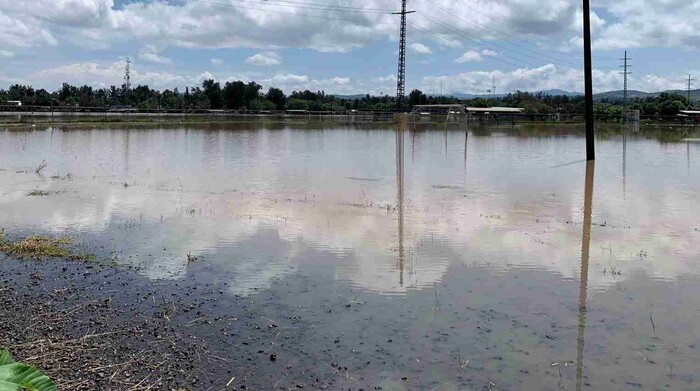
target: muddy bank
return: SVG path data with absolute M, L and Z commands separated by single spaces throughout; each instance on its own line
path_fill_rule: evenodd
M 587 312 L 578 307 L 581 287 L 577 281 L 563 281 L 553 274 L 517 269 L 496 273 L 489 267 L 453 266 L 442 285 L 400 296 L 380 296 L 341 287 L 323 265 L 283 278 L 247 297 L 231 294 L 230 275 L 205 260 L 191 266 L 181 280 L 149 280 L 134 270 L 65 261 L 28 262 L 0 258 L 0 345 L 8 347 L 14 356 L 41 368 L 57 381 L 60 390 L 271 390 L 292 389 L 371 390 L 432 390 L 549 389 L 583 387 L 587 389 L 696 389 L 696 366 L 700 341 L 694 330 L 700 313 L 693 298 L 700 281 L 685 279 L 671 289 L 664 283 L 638 275 L 610 290 L 589 293 Z M 590 273 L 603 273 L 597 265 Z
M 196 390 L 219 389 L 269 389 L 272 383 L 284 388 L 323 388 L 322 375 L 311 368 L 292 368 L 290 364 L 278 362 L 274 344 L 269 343 L 279 334 L 280 326 L 260 316 L 261 306 L 252 306 L 251 301 L 225 294 L 225 286 L 201 282 L 195 279 L 164 283 L 153 282 L 137 274 L 134 270 L 81 262 L 53 260 L 39 262 L 4 259 L 0 257 L 0 346 L 7 347 L 17 359 L 39 367 L 55 380 L 60 389 L 71 390 Z M 287 335 L 298 322 L 288 318 Z M 269 381 L 276 376 L 280 381 Z

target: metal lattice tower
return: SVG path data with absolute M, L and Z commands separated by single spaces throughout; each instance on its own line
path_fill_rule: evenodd
M 632 66 L 627 63 L 632 59 L 627 57 L 627 51 L 624 52 L 624 58 L 619 59 L 624 63 L 620 65 L 623 69 L 622 75 L 624 80 L 623 93 L 623 122 L 626 122 L 627 114 L 628 92 L 628 76 L 632 72 L 628 72 L 628 68 Z
M 130 70 L 130 66 L 131 62 L 130 57 L 127 57 L 126 60 L 125 77 L 124 75 L 125 87 L 125 91 L 129 91 L 131 87 Z
M 496 81 L 495 76 L 493 76 L 492 81 L 492 99 L 496 99 Z
M 691 75 L 688 75 L 687 84 L 687 99 L 688 105 L 692 107 L 691 98 L 691 92 L 692 82 L 696 80 L 692 78 L 691 79 Z
M 406 15 L 416 11 L 406 11 L 406 0 L 402 0 L 402 5 L 401 12 L 392 13 L 394 14 L 401 15 L 400 35 L 399 52 L 398 72 L 397 79 L 397 108 L 400 109 L 403 107 L 403 102 L 405 98 L 405 57 L 406 35 Z

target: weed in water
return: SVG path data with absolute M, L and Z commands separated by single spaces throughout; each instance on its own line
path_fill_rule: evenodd
M 198 257 L 191 254 L 191 252 L 188 252 L 186 256 L 187 256 L 187 260 L 188 264 L 189 264 L 196 262 L 198 259 Z
M 32 191 L 27 194 L 29 196 L 47 196 L 51 194 L 50 192 L 45 190 L 41 190 L 37 189 Z
M 14 242 L 8 242 L 4 240 L 0 241 L 0 251 L 19 258 L 35 258 L 58 257 L 68 257 L 70 253 L 66 246 L 72 244 L 72 240 L 65 238 L 61 238 L 57 239 L 43 236 L 33 236 Z
M 35 172 L 37 175 L 41 175 L 41 172 L 46 168 L 47 164 L 45 160 L 41 160 L 43 161 L 36 167 Z

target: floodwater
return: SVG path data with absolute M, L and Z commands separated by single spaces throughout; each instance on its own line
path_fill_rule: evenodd
M 543 126 L 534 129 L 498 128 L 423 127 L 418 130 L 377 127 L 218 124 L 199 126 L 119 129 L 0 131 L 0 225 L 11 234 L 44 233 L 76 237 L 83 247 L 122 264 L 137 266 L 140 273 L 163 284 L 197 276 L 227 283 L 229 294 L 263 300 L 269 296 L 292 308 L 323 308 L 346 302 L 349 309 L 318 318 L 300 343 L 323 360 L 355 368 L 341 380 L 346 388 L 367 379 L 387 390 L 556 389 L 700 389 L 700 142 L 664 143 L 629 129 L 597 139 L 597 162 L 583 162 L 585 142 L 580 133 Z M 47 190 L 47 196 L 27 196 L 33 190 Z M 46 165 L 39 176 L 33 171 L 44 160 Z M 321 347 L 334 343 L 333 355 Z

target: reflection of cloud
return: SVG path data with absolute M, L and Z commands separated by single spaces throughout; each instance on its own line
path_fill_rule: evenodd
M 37 140 L 25 134 L 27 146 L 34 156 L 47 156 L 50 166 L 75 175 L 70 182 L 0 171 L 0 219 L 5 227 L 96 232 L 115 240 L 110 244 L 123 252 L 123 261 L 141 265 L 146 274 L 154 278 L 175 278 L 185 272 L 188 251 L 231 273 L 233 291 L 244 294 L 269 285 L 275 279 L 321 261 L 335 267 L 335 277 L 363 289 L 397 293 L 438 284 L 451 264 L 460 263 L 494 268 L 519 267 L 552 269 L 566 278 L 578 278 L 580 260 L 583 198 L 583 165 L 533 170 L 541 162 L 521 150 L 543 143 L 568 143 L 546 139 L 536 142 L 503 137 L 469 139 L 470 172 L 464 173 L 462 142 L 442 137 L 464 137 L 458 133 L 446 135 L 418 134 L 415 157 L 407 151 L 405 174 L 404 239 L 404 277 L 397 264 L 398 241 L 393 133 L 375 132 L 363 135 L 364 142 L 347 146 L 347 132 L 206 132 L 166 131 L 131 132 L 128 142 L 123 131 L 106 134 L 79 132 L 54 133 L 55 153 L 39 149 Z M 691 195 L 672 169 L 655 169 L 659 180 L 671 181 L 676 191 L 654 192 L 646 178 L 632 175 L 640 169 L 628 163 L 627 200 L 611 190 L 618 186 L 618 179 L 603 162 L 596 174 L 589 284 L 593 288 L 614 282 L 602 269 L 614 266 L 626 273 L 639 268 L 659 278 L 674 278 L 686 272 L 697 272 L 690 254 L 700 253 Z M 0 143 L 0 167 L 11 167 L 12 160 L 34 162 L 7 143 Z M 66 192 L 45 198 L 25 197 L 26 191 L 37 187 Z M 653 158 L 658 151 L 649 145 L 630 142 Z M 325 255 L 319 260 L 303 256 L 305 247 Z M 512 154 L 514 163 L 502 161 L 501 154 Z M 444 146 L 457 157 L 445 158 Z M 162 147 L 171 151 L 168 155 L 155 152 Z M 352 165 L 346 164 L 349 156 L 357 157 Z M 367 182 L 351 178 L 374 178 Z M 78 153 L 84 160 L 71 159 Z

